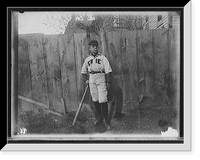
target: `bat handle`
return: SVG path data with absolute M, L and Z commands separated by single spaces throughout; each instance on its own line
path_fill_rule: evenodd
M 74 125 L 78 116 L 81 109 L 82 105 L 84 99 L 88 88 L 88 83 L 86 87 L 82 98 L 77 111 L 74 119 L 72 125 Z

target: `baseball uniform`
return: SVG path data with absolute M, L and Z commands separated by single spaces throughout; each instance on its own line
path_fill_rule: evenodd
M 89 83 L 90 91 L 92 98 L 93 101 L 96 102 L 103 103 L 108 101 L 107 96 L 108 93 L 106 87 L 106 83 L 105 74 L 112 72 L 108 59 L 103 55 L 100 53 L 99 53 L 95 56 L 93 56 L 91 55 L 85 59 L 85 61 L 82 67 L 81 73 L 84 74 L 90 73 L 89 74 Z

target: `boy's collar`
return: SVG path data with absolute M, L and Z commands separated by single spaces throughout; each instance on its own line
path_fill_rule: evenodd
M 100 52 L 98 52 L 94 57 L 91 53 L 91 57 L 92 56 L 95 58 L 99 56 L 100 54 Z

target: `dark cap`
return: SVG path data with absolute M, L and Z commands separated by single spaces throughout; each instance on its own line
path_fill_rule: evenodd
M 97 45 L 98 47 L 98 41 L 96 40 L 91 40 L 88 45 Z

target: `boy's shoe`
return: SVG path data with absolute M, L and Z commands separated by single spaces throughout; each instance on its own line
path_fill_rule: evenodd
M 107 130 L 109 130 L 111 127 L 110 123 L 109 123 L 105 120 L 103 120 Z
M 104 119 L 100 118 L 96 120 L 94 124 L 95 125 L 99 125 L 103 120 Z

